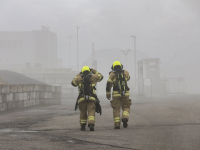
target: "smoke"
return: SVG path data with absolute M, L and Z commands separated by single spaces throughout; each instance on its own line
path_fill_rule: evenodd
M 58 57 L 63 59 L 64 65 L 65 67 L 69 67 L 68 60 L 69 57 L 71 58 L 71 67 L 76 68 L 77 64 L 77 47 L 79 47 L 79 58 L 80 65 L 88 59 L 92 52 L 92 42 L 95 46 L 95 50 L 106 49 L 134 49 L 134 43 L 132 35 L 136 36 L 137 46 L 137 51 L 141 51 L 153 58 L 160 58 L 163 75 L 170 76 L 186 75 L 189 80 L 193 77 L 188 75 L 187 66 L 195 68 L 191 70 L 190 74 L 198 74 L 197 70 L 195 70 L 199 63 L 200 24 L 200 11 L 199 7 L 200 2 L 197 0 L 176 0 L 178 1 L 170 0 L 166 1 L 154 0 L 148 1 L 150 0 L 108 0 L 84 0 L 86 1 L 78 0 L 33 0 L 22 0 L 18 1 L 8 0 L 0 0 L 0 15 L 1 23 L 0 25 L 1 31 L 24 31 L 39 30 L 42 24 L 50 28 L 51 31 L 56 33 L 58 38 Z M 70 46 L 71 47 L 70 56 L 69 55 L 69 45 L 67 36 L 72 36 Z M 79 29 L 77 33 L 77 25 Z M 78 43 L 77 40 L 77 35 L 78 33 Z M 195 80 L 200 80 L 196 78 Z

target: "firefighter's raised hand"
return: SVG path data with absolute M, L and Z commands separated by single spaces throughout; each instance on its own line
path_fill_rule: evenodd
M 92 68 L 90 68 L 91 73 L 95 74 L 96 72 L 96 70 Z
M 94 69 L 92 67 L 91 69 L 90 67 L 90 71 L 92 74 Z

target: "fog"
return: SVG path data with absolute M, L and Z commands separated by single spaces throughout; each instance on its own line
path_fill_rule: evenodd
M 185 83 L 189 94 L 199 93 L 200 76 L 199 78 L 200 71 L 199 67 L 200 61 L 199 57 L 200 53 L 200 1 L 196 0 L 169 0 L 167 1 L 161 0 L 102 0 L 27 0 L 0 0 L 0 17 L 1 21 L 0 28 L 0 34 L 5 31 L 25 31 L 40 30 L 42 25 L 48 27 L 50 31 L 57 35 L 57 57 L 63 60 L 63 68 L 71 68 L 77 72 L 77 28 L 78 26 L 79 71 L 83 65 L 91 65 L 92 57 L 92 43 L 94 43 L 95 55 L 95 60 L 98 60 L 101 66 L 105 66 L 105 70 L 101 67 L 96 69 L 104 74 L 109 72 L 113 60 L 120 60 L 124 65 L 125 69 L 129 71 L 133 80 L 134 76 L 134 38 L 130 37 L 134 35 L 136 39 L 137 61 L 142 59 L 151 58 L 160 58 L 160 68 L 161 78 L 166 77 L 170 78 L 177 77 L 181 77 L 185 78 Z M 126 60 L 123 54 L 111 55 L 114 49 L 118 54 L 120 50 L 127 50 L 132 49 L 128 56 L 128 64 L 126 69 Z M 1 48 L 1 59 L 7 54 L 7 50 L 3 51 Z M 22 60 L 26 55 L 21 54 L 15 61 Z M 98 56 L 99 51 L 105 51 L 103 58 Z M 68 36 L 71 36 L 70 41 L 70 53 L 69 50 L 69 40 Z M 108 80 L 106 74 L 104 81 Z M 100 61 L 98 58 L 106 59 Z

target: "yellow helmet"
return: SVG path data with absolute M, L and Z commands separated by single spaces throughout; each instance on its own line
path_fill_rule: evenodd
M 115 61 L 114 63 L 113 61 L 113 67 L 112 65 L 113 68 L 118 65 L 122 67 L 121 63 L 119 61 Z
M 111 69 L 114 70 L 115 66 L 120 66 L 120 68 L 116 70 L 120 70 L 123 69 L 123 65 L 118 61 L 114 61 L 116 62 L 113 62 Z
M 86 71 L 89 71 L 90 73 L 90 68 L 88 66 L 84 66 L 82 69 L 82 73 Z

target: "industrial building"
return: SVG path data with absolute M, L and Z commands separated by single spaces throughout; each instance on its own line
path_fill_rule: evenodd
M 57 66 L 57 35 L 49 30 L 49 28 L 42 26 L 42 30 L 24 31 L 7 31 L 0 32 L 0 67 L 3 68 L 9 69 L 10 68 L 25 68 L 29 67 L 44 68 L 56 68 Z

